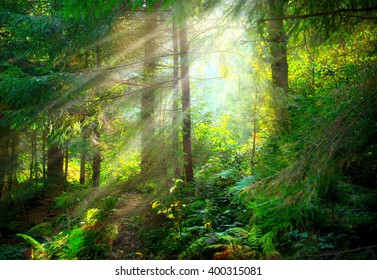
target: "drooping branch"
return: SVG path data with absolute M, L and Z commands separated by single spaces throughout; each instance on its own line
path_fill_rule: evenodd
M 362 8 L 348 9 L 341 9 L 326 11 L 311 14 L 297 15 L 289 15 L 276 17 L 272 17 L 258 20 L 261 22 L 273 21 L 278 20 L 299 19 L 303 19 L 307 18 L 323 16 L 332 15 L 341 15 L 344 13 L 350 13 L 369 12 L 376 11 L 377 9 L 377 5 L 374 5 L 374 6 Z M 377 18 L 368 18 L 366 19 L 377 19 Z M 350 16 L 348 15 L 343 15 L 346 16 Z

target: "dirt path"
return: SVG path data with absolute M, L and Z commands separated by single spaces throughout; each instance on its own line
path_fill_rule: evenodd
M 139 259 L 143 258 L 141 252 L 142 246 L 142 242 L 139 237 L 142 225 L 146 223 L 150 218 L 150 200 L 144 195 L 136 193 L 127 193 L 121 196 L 116 209 L 110 216 L 107 222 L 109 224 L 114 224 L 118 226 L 118 234 L 116 239 L 113 244 L 112 252 L 109 257 L 111 259 Z
M 146 195 L 134 192 L 127 192 L 121 196 L 113 212 L 105 220 L 105 225 L 116 225 L 118 229 L 118 234 L 112 245 L 112 252 L 108 255 L 108 259 L 118 260 L 125 259 L 142 259 L 146 258 L 142 254 L 144 242 L 139 238 L 140 234 L 146 225 L 152 225 L 156 214 L 151 209 L 150 204 L 151 198 Z M 44 223 L 52 225 L 63 210 L 59 210 L 53 209 L 54 199 L 61 194 L 61 190 L 51 190 L 46 195 L 29 204 L 25 210 L 26 214 L 20 213 L 17 220 L 18 226 L 15 233 L 24 233 L 34 226 Z M 2 241 L 0 243 L 15 244 L 20 242 L 20 239 L 15 239 L 13 235 L 8 239 L 0 238 Z M 27 259 L 31 257 L 25 255 Z

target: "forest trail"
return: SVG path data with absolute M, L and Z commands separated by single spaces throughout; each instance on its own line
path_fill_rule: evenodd
M 147 224 L 152 224 L 154 219 L 150 204 L 150 197 L 144 194 L 130 191 L 122 194 L 114 210 L 105 218 L 104 223 L 107 225 L 117 226 L 118 230 L 118 234 L 112 245 L 112 250 L 107 259 L 117 260 L 126 259 L 143 259 L 144 257 L 141 252 L 143 247 L 143 242 L 139 237 L 139 235 Z M 15 232 L 21 233 L 25 233 L 35 226 L 43 224 L 50 225 L 54 224 L 56 218 L 60 216 L 64 210 L 60 210 L 54 209 L 55 198 L 61 194 L 61 190 L 55 189 L 49 191 L 42 197 L 29 204 L 25 208 L 26 214 L 19 214 L 17 220 L 18 225 Z M 0 243 L 16 244 L 21 241 L 17 238 L 12 237 L 5 239 Z M 31 258 L 31 247 L 22 252 L 28 260 Z
M 110 259 L 139 259 L 143 258 L 141 251 L 142 249 L 143 243 L 139 236 L 140 233 L 144 224 L 149 223 L 152 218 L 150 205 L 150 201 L 144 194 L 130 192 L 122 195 L 116 207 L 116 208 L 106 221 L 107 224 L 117 225 L 118 229 L 118 234 L 113 243 L 112 253 L 109 256 Z

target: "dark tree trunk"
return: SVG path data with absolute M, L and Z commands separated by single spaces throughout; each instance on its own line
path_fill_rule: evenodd
M 31 165 L 30 176 L 30 180 L 35 179 L 35 183 L 37 184 L 38 176 L 38 168 L 37 149 L 37 131 L 35 130 L 33 130 L 32 135 L 32 140 L 31 159 Z
M 68 174 L 69 160 L 68 162 L 69 158 L 68 141 L 67 141 L 65 146 L 64 149 L 64 159 L 65 163 L 64 172 L 65 180 L 67 180 Z
M 191 124 L 190 101 L 190 82 L 188 60 L 188 47 L 187 24 L 186 19 L 183 19 L 179 31 L 180 50 L 181 64 L 181 73 L 182 95 L 183 126 L 183 141 L 184 163 L 184 168 L 185 182 L 190 183 L 194 181 L 193 165 L 192 158 L 191 133 Z
M 43 179 L 45 179 L 47 178 L 46 165 L 46 159 L 47 161 L 46 154 L 46 134 L 47 134 L 45 129 L 43 129 L 42 136 L 42 173 Z
M 83 146 L 80 153 L 80 184 L 85 185 L 86 179 L 86 175 L 85 177 L 86 171 L 86 158 L 87 153 L 86 149 L 87 141 L 87 128 L 88 127 L 84 126 L 81 133 L 81 139 Z
M 79 180 L 81 185 L 85 185 L 86 181 L 86 170 L 87 152 L 88 140 L 89 128 L 87 125 L 83 125 L 81 132 L 81 142 L 82 144 L 80 154 L 80 178 Z M 89 52 L 87 51 L 86 50 L 84 57 L 84 68 L 88 68 L 89 66 L 88 60 L 89 56 Z M 87 108 L 85 108 L 83 115 L 83 119 L 84 121 L 87 116 Z M 100 65 L 101 61 L 100 62 L 100 58 L 97 58 L 97 65 Z M 98 51 L 97 55 L 99 56 L 100 54 Z
M 95 123 L 95 126 L 93 132 L 93 139 L 95 147 L 95 152 L 93 160 L 93 164 L 92 183 L 93 187 L 99 187 L 100 183 L 101 154 L 99 149 L 100 141 L 100 134 L 99 130 L 98 123 Z
M 9 163 L 8 153 L 9 145 L 9 130 L 3 128 L 0 132 L 0 183 L 1 199 L 4 200 L 6 195 L 7 189 L 7 181 L 6 179 L 7 171 Z
M 62 147 L 57 144 L 53 143 L 48 147 L 47 156 L 47 178 L 54 181 L 59 181 L 57 182 L 62 183 L 63 177 L 64 179 L 63 170 L 64 156 Z
M 272 60 L 271 63 L 271 67 L 273 90 L 273 96 L 274 106 L 276 111 L 277 123 L 280 129 L 284 131 L 288 129 L 288 112 L 286 104 L 284 104 L 288 93 L 288 74 L 287 51 L 287 40 L 284 28 L 284 24 L 282 19 L 269 20 L 270 46 L 270 52 Z M 284 15 L 284 0 L 269 0 L 270 18 L 278 18 Z
M 13 132 L 12 137 L 11 153 L 10 160 L 10 168 L 9 173 L 10 173 L 8 182 L 9 187 L 11 188 L 18 184 L 17 179 L 18 156 L 19 150 L 19 143 L 20 145 L 19 139 L 19 135 L 17 132 Z
M 86 171 L 86 155 L 83 151 L 80 156 L 80 183 L 81 185 L 85 185 L 86 179 L 85 175 Z
M 94 124 L 93 132 L 93 136 L 94 150 L 95 150 L 93 160 L 92 187 L 98 188 L 100 185 L 100 181 L 101 161 L 100 140 L 100 137 L 99 124 L 97 120 Z M 99 47 L 97 47 L 96 52 L 96 65 L 98 68 L 101 67 L 101 51 Z

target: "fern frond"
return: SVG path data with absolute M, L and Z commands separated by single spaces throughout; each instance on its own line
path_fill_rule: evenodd
M 16 236 L 18 236 L 22 238 L 26 241 L 32 245 L 33 249 L 32 257 L 38 259 L 48 259 L 48 253 L 47 251 L 42 244 L 30 236 L 29 236 L 25 234 L 16 234 Z

